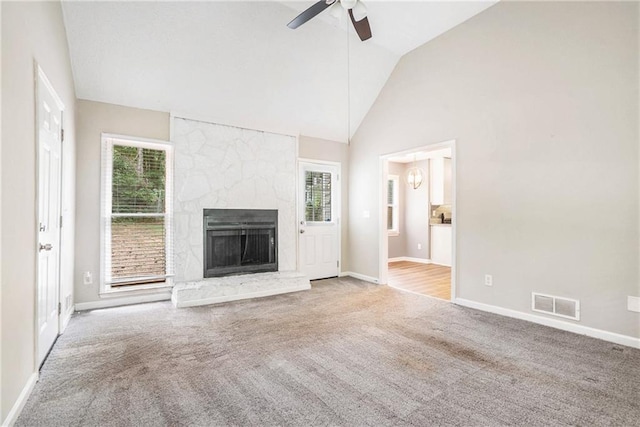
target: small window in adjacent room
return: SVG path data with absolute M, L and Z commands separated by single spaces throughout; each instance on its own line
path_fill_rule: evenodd
M 394 236 L 399 234 L 399 177 L 395 175 L 388 175 L 387 196 L 387 229 L 389 235 Z
M 171 284 L 172 247 L 171 242 L 172 200 L 172 148 L 168 143 L 143 141 L 102 135 L 102 183 L 101 194 L 102 216 L 102 253 L 101 292 L 108 292 L 166 286 Z

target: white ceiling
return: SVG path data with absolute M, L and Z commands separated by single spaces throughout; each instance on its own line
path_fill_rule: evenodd
M 402 55 L 494 4 L 494 0 L 467 2 L 448 1 L 424 2 L 372 1 L 367 3 L 373 38 L 361 43 L 352 30 L 347 48 L 347 19 L 335 20 L 326 12 L 295 30 L 286 27 L 287 23 L 314 2 L 247 2 L 243 1 L 191 2 L 117 2 L 63 1 L 63 9 L 77 94 L 78 98 L 148 109 L 172 112 L 178 115 L 256 129 L 295 135 L 299 134 L 346 142 L 348 111 L 351 117 L 351 136 L 366 114 Z M 350 95 L 348 99 L 347 56 L 350 64 Z

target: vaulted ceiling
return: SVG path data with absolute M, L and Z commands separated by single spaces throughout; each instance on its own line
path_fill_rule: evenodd
M 77 94 L 79 98 L 140 108 L 171 112 L 183 116 L 250 128 L 295 135 L 300 134 L 344 142 L 349 132 L 353 134 L 375 100 L 401 56 L 494 4 L 496 0 L 467 2 L 453 1 L 423 2 L 375 1 L 366 2 L 374 38 L 362 43 L 354 33 L 346 18 L 336 19 L 326 12 L 294 31 L 285 25 L 314 1 L 286 2 L 265 1 L 259 2 L 234 1 L 196 2 L 128 2 L 63 1 L 63 9 Z

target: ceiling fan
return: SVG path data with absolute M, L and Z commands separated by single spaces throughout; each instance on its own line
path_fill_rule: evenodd
M 372 37 L 371 29 L 366 14 L 366 9 L 361 0 L 320 0 L 307 9 L 286 25 L 290 28 L 295 29 L 307 22 L 328 8 L 330 8 L 330 13 L 337 18 L 342 14 L 342 9 L 346 10 L 355 29 L 360 39 L 364 41 Z

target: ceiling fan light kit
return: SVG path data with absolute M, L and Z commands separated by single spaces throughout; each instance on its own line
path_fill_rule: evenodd
M 336 19 L 340 19 L 343 15 L 343 9 L 340 3 L 341 2 L 335 1 L 330 7 L 329 13 Z
M 367 17 L 367 9 L 365 5 L 362 1 L 358 1 L 353 8 L 352 7 L 354 17 L 356 21 L 360 21 Z
M 286 25 L 291 29 L 295 29 L 307 22 L 328 8 L 331 8 L 330 12 L 332 16 L 337 18 L 343 15 L 341 9 L 346 9 L 356 32 L 361 40 L 364 41 L 372 37 L 372 33 L 367 16 L 367 9 L 361 0 L 320 0 L 304 11 Z
M 358 2 L 357 0 L 337 0 L 337 2 L 340 2 L 342 6 L 345 10 L 352 9 L 355 7 Z

